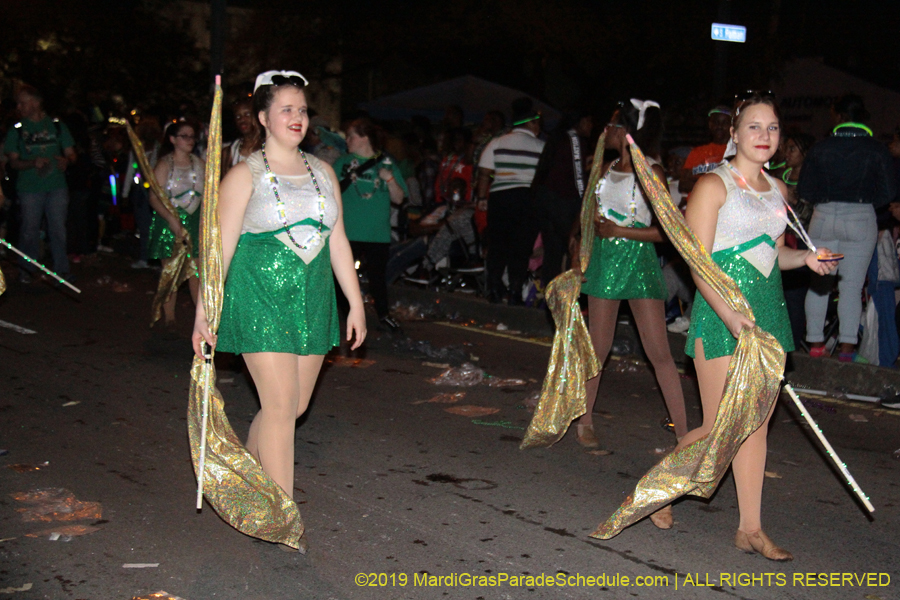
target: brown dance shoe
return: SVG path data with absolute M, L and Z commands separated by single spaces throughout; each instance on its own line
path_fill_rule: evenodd
M 738 529 L 735 538 L 735 546 L 739 549 L 751 553 L 757 553 L 770 560 L 777 561 L 789 561 L 793 560 L 792 554 L 786 550 L 775 545 L 762 530 L 751 533 L 746 533 Z
M 576 425 L 577 441 L 581 446 L 588 448 L 600 448 L 600 441 L 596 436 L 593 429 L 593 424 L 584 425 L 580 423 Z
M 671 505 L 667 505 L 653 513 L 649 517 L 651 521 L 657 528 L 665 530 L 672 528 L 674 521 Z

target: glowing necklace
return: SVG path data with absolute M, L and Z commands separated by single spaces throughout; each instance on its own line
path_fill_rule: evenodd
M 621 160 L 617 158 L 610 166 L 608 170 L 598 182 L 595 188 L 595 194 L 600 214 L 604 215 L 601 197 L 601 192 L 608 175 L 619 162 Z M 629 217 L 630 221 L 624 224 L 625 227 L 633 227 L 636 220 L 636 198 L 637 176 L 633 175 L 634 179 L 629 208 L 630 213 Z
M 794 210 L 782 195 L 775 184 L 770 184 L 773 192 L 780 198 L 788 213 L 793 217 L 793 221 L 785 214 L 782 218 L 787 224 L 803 241 L 814 254 L 817 254 L 817 249 L 807 234 Z M 744 187 L 737 186 L 742 195 L 751 195 L 759 200 L 764 204 L 766 203 L 765 199 L 761 193 L 752 188 L 744 177 L 736 167 L 731 163 L 726 161 L 726 163 L 734 174 L 735 174 Z M 760 172 L 764 174 L 764 172 L 761 168 Z
M 782 173 L 781 178 L 786 185 L 795 186 L 798 184 L 798 181 L 793 181 L 789 179 L 789 176 L 792 171 L 792 168 L 788 168 Z
M 326 204 L 325 203 L 326 198 L 321 192 L 319 185 L 303 151 L 299 151 L 316 190 L 318 201 L 318 212 L 319 222 L 317 230 L 312 233 L 302 245 L 295 241 L 287 222 L 284 202 L 280 199 L 278 179 L 270 168 L 265 151 L 265 142 L 261 148 L 261 154 L 264 162 L 265 172 L 264 178 L 268 181 L 276 200 L 276 209 L 291 242 L 301 250 L 306 250 L 313 246 L 317 246 L 323 242 L 324 238 L 323 233 Z

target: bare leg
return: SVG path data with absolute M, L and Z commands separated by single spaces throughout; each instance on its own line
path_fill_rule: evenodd
M 294 478 L 294 451 L 295 421 L 307 409 L 324 357 L 320 355 L 300 356 L 290 353 L 245 353 L 244 358 L 259 393 L 261 408 L 251 424 L 246 447 L 260 462 L 264 470 L 289 496 L 293 498 Z
M 652 365 L 670 417 L 674 425 L 676 437 L 680 439 L 687 433 L 686 411 L 681 381 L 671 353 L 665 321 L 665 310 L 663 301 L 650 299 L 632 299 L 629 303 L 636 322 L 644 351 Z
M 199 276 L 192 276 L 188 280 L 189 289 L 193 303 L 196 306 L 198 299 L 199 294 L 200 280 Z M 196 261 L 193 261 L 193 265 L 197 270 L 198 275 L 199 273 L 199 267 Z
M 601 372 L 594 378 L 586 381 L 586 401 L 587 409 L 585 414 L 579 419 L 579 424 L 583 426 L 593 426 L 592 414 L 596 399 L 603 367 L 610 352 L 614 337 L 619 306 L 620 302 L 616 300 L 601 299 L 589 296 L 589 330 L 591 341 L 601 367 Z
M 708 360 L 705 359 L 702 341 L 698 338 L 695 342 L 695 357 L 694 362 L 698 377 L 698 385 L 702 404 L 703 422 L 700 427 L 690 431 L 681 439 L 676 448 L 680 449 L 709 434 L 713 426 L 724 391 L 726 375 L 731 356 L 726 356 Z
M 163 305 L 164 321 L 165 325 L 170 325 L 175 323 L 175 313 L 177 297 L 177 293 L 171 296 Z M 172 260 L 169 258 L 160 259 L 162 268 L 164 271 Z

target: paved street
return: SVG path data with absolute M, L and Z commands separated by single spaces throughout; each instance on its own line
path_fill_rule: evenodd
M 0 461 L 0 598 L 124 600 L 162 590 L 186 600 L 446 598 L 881 599 L 900 598 L 900 461 L 891 456 L 900 446 L 900 412 L 826 399 L 811 400 L 809 408 L 876 507 L 874 520 L 868 519 L 793 408 L 782 401 L 772 424 L 764 501 L 764 524 L 771 537 L 796 555 L 792 563 L 780 564 L 738 551 L 731 544 L 738 517 L 730 474 L 710 502 L 690 499 L 675 504 L 675 528 L 662 532 L 645 520 L 608 542 L 588 538 L 675 439 L 658 425 L 665 412 L 651 372 L 636 356 L 617 357 L 607 368 L 595 417 L 598 435 L 611 454 L 589 454 L 569 435 L 552 449 L 520 451 L 517 446 L 531 415 L 523 402 L 539 388 L 550 350 L 545 340 L 494 336 L 492 331 L 420 321 L 403 323 L 407 336 L 471 355 L 491 378 L 521 378 L 525 386 L 458 388 L 431 384 L 445 361 L 417 354 L 374 331 L 360 360 L 334 358 L 326 365 L 308 415 L 298 423 L 296 491 L 312 548 L 307 556 L 286 553 L 240 534 L 220 520 L 208 505 L 197 515 L 186 431 L 191 304 L 186 292 L 179 298 L 180 340 L 147 328 L 155 273 L 130 271 L 127 258 L 104 257 L 77 270 L 82 296 L 66 295 L 43 284 L 15 285 L 0 298 L 0 320 L 36 331 L 31 336 L 0 328 L 0 447 L 9 451 Z M 43 488 L 66 488 L 81 502 L 100 502 L 102 514 L 68 522 L 24 522 L 29 506 L 11 495 Z M 243 438 L 258 405 L 239 361 L 223 354 L 216 362 L 230 423 Z M 700 424 L 696 385 L 689 368 L 684 382 L 691 424 Z M 53 529 L 71 525 L 94 526 L 91 532 L 50 541 Z M 445 410 L 463 405 L 499 409 L 485 416 L 462 416 Z M 541 575 L 578 585 L 578 576 L 605 578 L 598 585 L 547 586 Z M 426 402 L 440 393 L 466 392 L 455 404 Z

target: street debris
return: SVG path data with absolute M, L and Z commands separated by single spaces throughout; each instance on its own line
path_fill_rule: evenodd
M 783 478 L 782 477 L 782 476 L 776 472 L 770 471 L 764 471 L 764 474 L 766 478 L 779 479 Z
M 451 368 L 446 370 L 438 376 L 428 380 L 432 383 L 439 385 L 445 385 L 461 387 L 469 387 L 477 385 L 483 381 L 485 377 L 485 371 L 467 362 L 456 368 Z
M 429 362 L 425 361 L 427 362 L 422 362 L 422 366 L 431 367 L 435 368 L 448 369 L 452 366 L 448 363 L 439 363 Z
M 49 461 L 44 461 L 43 463 L 33 464 L 15 464 L 7 465 L 7 468 L 11 469 L 19 473 L 23 473 L 27 472 L 36 471 L 49 466 Z
M 524 430 L 525 428 L 521 426 L 515 425 L 510 421 L 484 421 L 477 419 L 473 419 L 472 423 L 477 425 L 486 426 L 499 427 L 507 429 L 511 429 Z
M 144 596 L 135 596 L 130 600 L 185 600 L 177 596 L 171 595 L 164 591 L 160 591 Z
M 461 346 L 455 345 L 451 345 L 443 347 L 434 347 L 429 341 L 423 340 L 412 340 L 409 336 L 393 341 L 393 348 L 397 351 L 448 363 L 451 365 L 459 365 L 469 361 L 469 352 Z
M 25 335 L 32 334 L 36 334 L 37 332 L 33 330 L 28 329 L 6 321 L 0 320 L 0 327 L 6 328 L 21 334 Z
M 124 563 L 121 568 L 131 569 L 154 568 L 158 568 L 160 563 Z
M 415 405 L 427 403 L 441 403 L 450 404 L 455 403 L 465 398 L 466 394 L 465 392 L 457 392 L 455 393 L 443 393 L 435 396 L 428 400 L 420 400 L 412 402 L 411 404 Z
M 602 450 L 596 450 L 588 451 L 587 453 L 591 455 L 598 456 L 607 456 L 613 454 L 613 451 L 600 449 Z
M 500 408 L 495 408 L 473 405 L 461 405 L 445 408 L 444 410 L 449 413 L 467 417 L 482 417 L 500 412 Z
M 336 367 L 349 367 L 366 368 L 376 363 L 375 361 L 370 359 L 364 359 L 338 355 L 338 356 L 327 357 L 326 362 Z
M 32 589 L 33 585 L 32 583 L 26 583 L 19 587 L 12 587 L 0 588 L 0 594 L 10 594 L 18 592 L 24 592 L 28 591 Z
M 488 376 L 487 379 L 487 385 L 490 387 L 501 388 L 522 386 L 528 383 L 526 380 L 515 378 L 500 378 Z
M 26 537 L 38 538 L 47 536 L 50 541 L 71 541 L 72 538 L 92 533 L 99 531 L 100 527 L 89 525 L 70 525 L 68 526 L 62 526 L 26 534 Z
M 868 422 L 868 420 L 864 415 L 858 414 L 853 414 L 849 415 L 849 420 L 859 423 L 863 423 Z
M 28 491 L 9 494 L 13 499 L 30 507 L 16 509 L 21 515 L 24 522 L 74 521 L 84 519 L 91 519 L 98 520 L 102 518 L 102 508 L 99 502 L 81 502 L 68 490 L 61 488 L 39 488 Z
M 525 398 L 523 402 L 524 406 L 532 413 L 537 406 L 540 400 L 541 396 L 541 391 L 539 390 L 534 392 Z
M 65 407 L 74 406 L 81 403 L 79 402 L 81 401 L 72 401 L 62 404 L 62 407 Z

